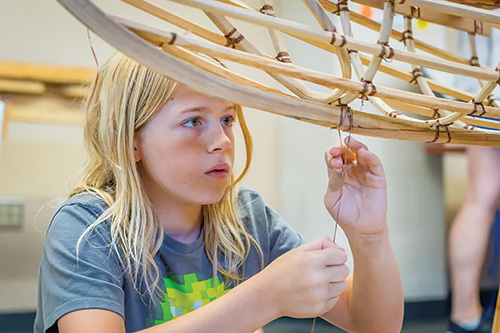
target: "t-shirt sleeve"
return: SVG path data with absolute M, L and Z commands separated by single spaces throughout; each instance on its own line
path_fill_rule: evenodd
M 283 254 L 301 245 L 304 241 L 303 237 L 289 226 L 279 214 L 269 207 L 259 193 L 250 189 L 242 188 L 239 194 L 240 211 L 247 228 L 257 241 L 264 255 L 264 265 L 266 266 L 271 262 Z
M 293 230 L 284 220 L 280 215 L 269 207 L 266 205 L 266 214 L 268 223 L 268 227 L 270 248 L 270 260 L 271 262 L 280 256 L 304 243 L 302 235 Z
M 111 242 L 109 224 L 103 222 L 85 236 L 80 243 L 77 256 L 77 243 L 82 233 L 99 217 L 100 212 L 89 204 L 74 203 L 64 205 L 55 215 L 47 232 L 45 240 L 40 270 L 41 303 L 45 330 L 51 328 L 63 315 L 76 310 L 94 308 L 110 310 L 124 316 L 124 292 L 122 286 L 123 278 L 119 255 Z

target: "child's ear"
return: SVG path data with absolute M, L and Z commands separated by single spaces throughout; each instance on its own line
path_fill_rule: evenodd
M 139 147 L 139 138 L 136 136 L 133 141 L 134 157 L 136 163 L 140 162 L 142 158 Z

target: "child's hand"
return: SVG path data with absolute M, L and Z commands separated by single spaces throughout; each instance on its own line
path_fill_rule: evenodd
M 344 140 L 349 147 L 335 147 L 328 149 L 325 155 L 328 171 L 329 180 L 328 187 L 324 200 L 327 209 L 331 215 L 339 224 L 348 235 L 366 235 L 375 236 L 383 233 L 386 229 L 387 197 L 386 180 L 383 168 L 378 157 L 369 151 L 366 146 L 351 137 L 349 142 L 348 137 Z M 342 187 L 342 167 L 345 171 L 344 183 Z M 348 148 L 347 161 L 345 159 L 346 148 Z
M 338 300 L 339 296 L 346 288 L 345 280 L 349 274 L 349 269 L 345 264 L 347 257 L 346 252 L 325 236 L 288 252 L 274 261 L 259 274 L 260 283 L 265 286 L 266 295 L 274 305 L 278 316 L 288 316 L 298 318 L 314 317 L 323 314 L 332 308 Z

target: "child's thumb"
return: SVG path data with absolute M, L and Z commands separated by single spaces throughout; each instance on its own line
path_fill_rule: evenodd
M 332 247 L 338 247 L 331 239 L 326 236 L 323 236 L 313 241 L 303 244 L 300 248 L 305 251 L 314 251 Z

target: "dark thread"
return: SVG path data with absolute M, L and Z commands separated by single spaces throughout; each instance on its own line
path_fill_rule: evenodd
M 337 4 L 337 9 L 333 12 L 332 13 L 336 15 L 338 15 L 342 12 L 349 12 L 349 10 L 347 0 L 339 0 Z
M 420 18 L 421 13 L 420 12 L 420 8 L 415 6 L 411 6 L 411 16 L 414 18 Z
M 276 16 L 274 12 L 274 8 L 273 6 L 269 4 L 264 4 L 259 10 L 260 13 L 271 16 L 275 17 Z
M 419 67 L 417 67 L 411 72 L 413 76 L 412 80 L 409 81 L 409 83 L 418 83 L 417 79 L 420 77 L 425 77 L 425 76 L 422 71 Z
M 233 35 L 238 31 L 236 30 L 238 29 L 234 28 L 232 30 L 225 35 L 223 36 L 226 38 L 227 42 L 225 46 L 228 47 L 235 48 L 237 44 L 241 42 L 245 37 L 240 33 L 238 37 L 234 38 L 230 37 Z
M 171 39 L 168 43 L 168 45 L 173 45 L 175 43 L 177 36 L 177 34 L 173 32 L 171 33 L 172 37 Z
M 352 110 L 349 106 L 345 104 L 341 104 L 341 100 L 339 99 L 338 101 L 340 109 L 340 117 L 338 126 L 334 127 L 332 127 L 332 129 L 336 129 L 341 127 L 344 126 L 344 122 L 345 118 L 347 118 L 349 122 L 349 132 L 350 130 L 351 132 L 354 127 L 353 118 L 353 114 Z
M 347 42 L 347 40 L 345 36 L 343 35 L 341 35 L 341 44 L 338 46 L 341 47 L 345 46 L 345 45 Z
M 287 51 L 280 51 L 275 58 L 279 61 L 285 63 L 292 63 L 291 57 Z
M 449 126 L 452 124 L 445 125 L 441 125 L 438 120 L 436 124 L 436 133 L 434 139 L 430 142 L 435 143 L 439 140 L 440 134 L 440 127 L 444 127 L 448 137 L 448 139 L 446 143 L 450 143 L 452 138 L 451 139 L 451 134 L 449 130 Z
M 474 20 L 474 33 L 477 34 L 482 34 L 483 32 L 483 23 L 482 21 L 478 21 Z
M 479 67 L 480 66 L 479 62 L 479 58 L 476 56 L 472 56 L 469 61 L 471 66 Z
M 385 59 L 391 59 L 394 57 L 395 53 L 394 49 L 391 47 L 390 47 L 388 42 L 383 42 L 377 41 L 377 44 L 381 45 L 381 52 L 379 55 L 380 58 Z
M 233 27 L 234 28 L 225 35 L 223 36 L 226 38 L 230 38 L 233 34 L 237 32 L 237 29 Z
M 392 111 L 388 113 L 388 116 L 392 118 L 396 118 L 401 114 L 396 111 Z
M 478 106 L 482 107 L 481 108 L 481 113 L 478 115 L 479 117 L 485 114 L 486 112 L 485 107 L 482 102 L 476 102 L 473 98 L 472 103 L 474 104 L 474 108 L 472 113 L 468 114 L 471 116 L 475 115 L 478 111 Z
M 406 40 L 414 40 L 412 30 L 407 30 L 402 33 L 402 39 L 399 41 L 404 42 L 405 46 L 406 46 Z
M 491 95 L 488 95 L 487 100 L 488 104 L 486 105 L 490 106 L 493 106 L 494 102 L 497 100 L 495 96 L 493 94 L 489 94 Z

